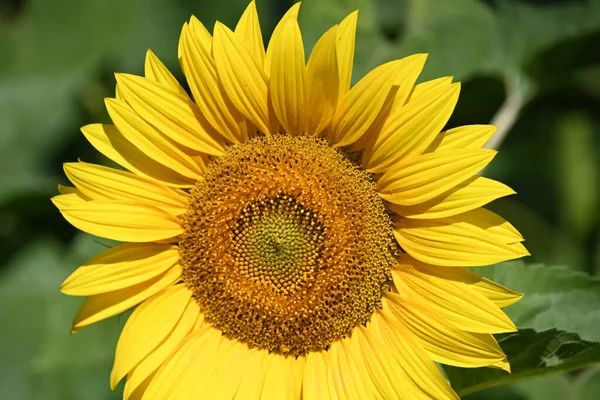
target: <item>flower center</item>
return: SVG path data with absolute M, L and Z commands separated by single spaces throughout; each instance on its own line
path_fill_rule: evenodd
M 361 170 L 339 151 L 330 147 L 325 141 L 313 138 L 278 135 L 251 139 L 245 143 L 229 147 L 225 155 L 210 162 L 203 180 L 192 189 L 188 211 L 183 217 L 185 232 L 180 244 L 181 259 L 184 266 L 183 280 L 193 292 L 206 320 L 231 337 L 256 347 L 292 354 L 321 350 L 369 320 L 375 308 L 379 306 L 394 260 L 394 244 L 391 222 L 369 174 Z
M 323 250 L 323 236 L 324 226 L 312 215 L 310 211 L 299 204 L 291 197 L 279 194 L 268 201 L 262 200 L 243 209 L 234 232 L 233 249 L 233 259 L 241 274 L 276 291 L 283 295 L 288 295 L 294 292 L 313 276 Z

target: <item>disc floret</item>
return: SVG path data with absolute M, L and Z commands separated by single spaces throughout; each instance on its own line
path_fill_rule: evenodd
M 366 323 L 379 303 L 394 261 L 391 221 L 368 173 L 359 169 L 343 154 L 319 138 L 279 136 L 253 138 L 243 144 L 231 146 L 224 156 L 209 163 L 205 177 L 192 189 L 189 209 L 183 218 L 185 234 L 180 246 L 186 284 L 192 289 L 206 319 L 228 335 L 255 347 L 295 354 L 322 349 L 352 331 L 357 325 Z

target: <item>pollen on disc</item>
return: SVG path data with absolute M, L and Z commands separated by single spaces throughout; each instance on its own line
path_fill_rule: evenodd
M 341 152 L 320 139 L 278 135 L 271 137 L 260 137 L 229 147 L 225 155 L 209 162 L 204 179 L 192 189 L 188 211 L 183 217 L 185 233 L 180 243 L 181 260 L 184 266 L 184 282 L 191 288 L 206 320 L 231 337 L 255 347 L 291 354 L 322 350 L 334 341 L 350 333 L 357 325 L 366 323 L 379 303 L 393 265 L 395 248 L 391 221 L 368 173 L 359 168 Z

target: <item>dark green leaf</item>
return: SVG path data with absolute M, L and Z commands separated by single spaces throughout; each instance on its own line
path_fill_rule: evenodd
M 418 53 L 430 53 L 422 78 L 423 80 L 452 75 L 458 80 L 464 79 L 482 70 L 492 57 L 494 49 L 493 45 L 496 33 L 495 18 L 491 9 L 481 1 L 475 0 L 463 0 L 442 2 L 434 0 L 415 0 L 407 3 L 406 29 L 394 53 L 398 57 Z
M 468 369 L 444 366 L 444 369 L 453 387 L 461 396 L 481 390 L 492 387 L 545 375 L 565 372 L 600 363 L 600 343 L 582 341 L 577 335 L 554 329 L 542 332 L 536 332 L 530 329 L 525 329 L 513 334 L 498 335 L 498 340 L 508 358 L 511 365 L 512 373 L 490 368 Z
M 522 300 L 506 309 L 507 313 L 520 329 L 531 328 L 539 332 L 551 329 L 556 329 L 577 334 L 584 340 L 594 342 L 600 341 L 600 325 L 598 321 L 600 314 L 600 280 L 583 273 L 575 272 L 565 267 L 554 267 L 539 265 L 527 265 L 522 261 L 515 261 L 477 269 L 477 272 L 514 290 L 525 293 Z
M 600 393 L 600 368 L 594 368 L 587 371 L 579 377 L 575 385 L 575 394 L 576 392 L 575 400 L 597 400 Z
M 554 44 L 574 37 L 592 32 L 600 27 L 600 4 L 599 0 L 569 2 L 553 2 L 553 4 L 547 4 L 513 0 L 499 0 L 497 4 L 496 11 L 498 32 L 495 56 L 492 64 L 501 70 L 510 72 L 521 69 L 536 56 Z
M 547 267 L 540 265 L 527 266 L 520 260 L 477 269 L 479 273 L 495 281 L 525 294 L 522 300 L 506 309 L 507 313 L 520 329 L 518 333 L 498 335 L 498 340 L 510 363 L 512 370 L 511 374 L 496 369 L 466 369 L 451 367 L 444 368 L 455 390 L 461 394 L 467 394 L 487 388 L 538 376 L 564 372 L 600 363 L 600 327 L 597 321 L 600 308 L 600 281 L 584 274 L 560 267 Z

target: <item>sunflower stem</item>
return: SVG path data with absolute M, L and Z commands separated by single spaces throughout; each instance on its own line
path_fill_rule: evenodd
M 507 95 L 505 100 L 491 120 L 490 124 L 497 126 L 497 130 L 490 140 L 484 146 L 484 148 L 493 149 L 497 150 L 501 145 L 518 118 L 523 107 L 531 97 L 531 86 L 526 78 L 520 74 L 516 74 L 511 78 L 506 78 Z
M 492 149 L 498 149 L 504 140 L 510 130 L 516 121 L 523 106 L 523 100 L 521 95 L 515 91 L 511 91 L 492 119 L 490 124 L 497 126 L 497 130 L 490 140 L 484 145 L 485 148 Z

